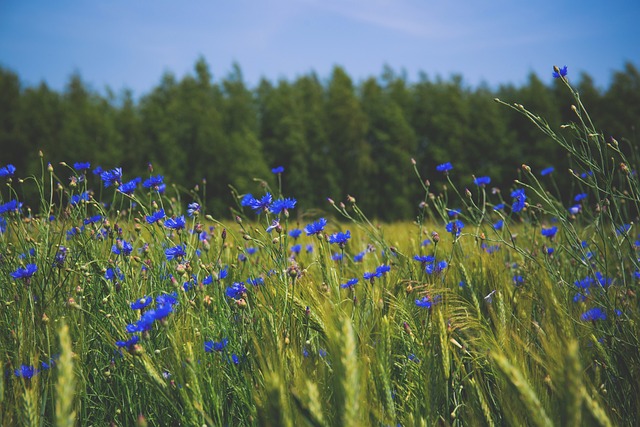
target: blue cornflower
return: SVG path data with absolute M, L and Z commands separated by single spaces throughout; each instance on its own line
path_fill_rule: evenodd
M 29 279 L 34 275 L 38 268 L 36 264 L 27 264 L 24 268 L 20 267 L 15 271 L 11 273 L 11 276 L 15 279 L 21 279 L 25 280 Z
M 319 220 L 313 223 L 309 224 L 305 227 L 305 231 L 308 236 L 313 235 L 319 235 L 324 229 L 327 224 L 327 220 L 324 218 L 320 218 Z
M 377 275 L 376 272 L 365 272 L 363 275 L 364 280 L 368 280 L 373 281 L 374 278 L 378 276 Z
M 0 206 L 0 215 L 1 215 L 7 212 L 17 212 L 21 209 L 22 205 L 22 203 L 17 201 L 18 200 L 13 199 L 1 205 Z
M 246 248 L 247 255 L 252 255 L 256 253 L 258 249 L 255 247 L 250 247 Z
M 556 250 L 552 247 L 548 247 L 545 249 L 545 253 L 548 255 L 552 255 L 555 251 Z
M 147 307 L 153 300 L 153 298 L 146 296 L 145 296 L 141 298 L 130 304 L 131 309 L 136 310 L 140 310 Z
M 143 187 L 150 189 L 155 189 L 157 190 L 162 184 L 163 186 L 163 181 L 164 177 L 160 175 L 156 176 L 151 176 L 143 182 Z
M 497 222 L 493 224 L 493 228 L 496 230 L 500 230 L 502 229 L 504 225 L 504 221 L 502 220 L 498 220 Z
M 0 177 L 3 178 L 9 178 L 13 176 L 16 170 L 16 169 L 12 164 L 8 164 L 0 169 Z
M 95 175 L 101 175 L 103 172 L 104 171 L 102 167 L 101 166 L 97 166 L 97 167 L 93 169 L 92 173 Z
M 493 208 L 494 212 L 495 211 L 503 210 L 505 208 L 505 204 L 504 203 L 500 203 L 496 205 Z
M 289 236 L 293 238 L 293 239 L 297 239 L 301 234 L 303 232 L 299 229 L 294 229 L 289 231 Z
M 283 166 L 279 166 L 277 167 L 271 169 L 273 170 L 271 170 L 273 174 L 280 174 L 284 172 L 284 168 Z
M 628 231 L 630 230 L 631 226 L 630 224 L 624 224 L 620 226 L 617 226 L 616 229 L 616 235 L 619 235 L 617 236 L 624 234 Z
M 461 214 L 461 210 L 459 209 L 448 209 L 447 212 L 448 216 L 451 217 L 456 217 Z
M 35 375 L 36 375 L 38 371 L 32 366 L 23 364 L 19 369 L 14 369 L 14 373 L 16 377 L 20 377 L 28 379 L 30 379 Z
M 116 279 L 122 280 L 124 279 L 124 275 L 118 267 L 114 267 L 116 268 L 108 268 L 105 273 L 104 277 L 108 280 L 112 281 L 116 281 Z
M 186 227 L 186 223 L 184 215 L 182 215 L 178 217 L 174 219 L 175 218 L 169 218 L 164 221 L 164 226 L 167 228 L 176 230 L 180 230 L 185 228 Z
M 165 218 L 165 213 L 164 209 L 160 209 L 160 210 L 156 212 L 151 215 L 148 215 L 145 217 L 148 224 L 153 224 Z
M 574 201 L 577 202 L 583 201 L 582 200 L 587 198 L 587 193 L 579 193 L 574 197 Z
M 126 182 L 118 187 L 118 191 L 125 194 L 132 195 L 134 191 L 138 188 L 138 184 L 143 180 L 139 177 L 137 177 L 128 182 Z
M 519 286 L 524 283 L 524 278 L 520 275 L 514 275 L 512 279 L 515 286 Z
M 481 176 L 483 177 L 478 177 L 474 179 L 474 184 L 478 186 L 482 186 L 490 184 L 491 180 L 491 178 L 487 176 Z
M 444 259 L 436 264 L 435 261 L 430 263 L 427 263 L 425 267 L 425 272 L 430 275 L 435 273 L 439 273 L 443 270 L 449 265 L 447 263 Z
M 116 346 L 120 348 L 127 348 L 129 349 L 139 342 L 140 338 L 138 335 L 133 335 L 129 340 L 123 341 L 116 341 Z
M 564 67 L 560 68 L 554 67 L 554 70 L 552 74 L 552 77 L 556 79 L 558 78 L 565 77 L 567 74 L 568 70 L 566 64 Z M 556 70 L 557 68 L 557 72 Z
M 519 212 L 523 210 L 525 206 L 525 202 L 527 198 L 524 189 L 516 189 L 511 193 L 511 197 L 515 200 L 513 200 L 512 211 L 515 212 Z
M 343 249 L 349 239 L 350 239 L 351 235 L 349 230 L 347 230 L 346 233 L 340 232 L 335 233 L 329 237 L 329 243 L 334 244 L 338 244 Z
M 189 217 L 193 217 L 196 214 L 200 212 L 201 208 L 199 204 L 194 202 L 195 203 L 188 204 L 187 209 L 187 214 Z
M 416 306 L 429 309 L 431 308 L 433 304 L 427 296 L 424 296 L 420 299 L 415 300 L 415 302 Z
M 594 307 L 594 308 L 588 310 L 581 315 L 580 318 L 583 321 L 587 321 L 606 320 L 607 317 L 605 311 L 598 307 Z
M 290 250 L 292 253 L 299 254 L 301 250 L 301 246 L 300 244 L 296 244 L 290 248 Z
M 266 229 L 267 233 L 271 233 L 274 229 L 279 232 L 280 230 L 281 232 L 281 226 L 278 218 L 277 218 L 273 220 L 272 219 L 272 224 L 268 227 Z
M 424 264 L 436 261 L 435 260 L 435 257 L 431 255 L 415 255 L 413 258 L 414 260 Z
M 81 172 L 85 172 L 90 169 L 91 165 L 90 166 L 90 162 L 75 162 L 73 166 L 75 170 Z
M 575 205 L 570 208 L 569 207 L 569 212 L 571 215 L 575 215 L 579 214 L 582 210 L 582 206 L 578 204 L 579 205 Z
M 169 294 L 163 294 L 156 297 L 156 304 L 159 306 L 170 305 L 174 305 L 177 303 L 177 299 L 178 297 L 177 292 L 174 291 L 173 293 Z
M 228 339 L 224 337 L 221 341 L 217 342 L 212 340 L 210 341 L 206 341 L 204 342 L 204 346 L 205 352 L 211 352 L 216 351 L 220 352 L 224 350 L 228 343 Z
M 345 283 L 340 285 L 341 288 L 352 288 L 358 283 L 359 279 L 355 278 L 352 278 Z
M 544 228 L 541 230 L 541 234 L 546 237 L 549 238 L 553 238 L 556 234 L 558 230 L 558 226 L 554 226 L 550 228 Z
M 286 198 L 284 199 L 279 199 L 274 201 L 270 208 L 270 212 L 277 215 L 284 211 L 286 212 L 289 210 L 294 208 L 297 202 L 294 198 Z
M 447 172 L 453 169 L 453 167 L 451 163 L 450 162 L 446 162 L 437 166 L 436 169 L 439 172 Z
M 307 253 L 312 253 L 314 248 L 313 244 L 307 244 L 305 248 L 305 249 Z
M 103 171 L 100 175 L 105 187 L 106 188 L 121 182 L 122 180 L 122 168 L 118 167 L 107 171 Z
M 131 254 L 133 248 L 132 244 L 123 239 L 117 239 L 115 244 L 112 247 L 112 253 L 116 254 L 117 255 L 123 255 L 127 256 Z
M 0 216 L 0 233 L 5 233 L 7 229 L 8 225 L 8 224 L 5 218 Z
M 384 264 L 379 266 L 376 269 L 376 275 L 377 277 L 381 277 L 385 274 L 390 271 L 391 267 L 387 265 Z
M 335 261 L 341 261 L 343 258 L 343 254 L 339 253 L 334 253 L 332 256 L 332 260 Z
M 232 285 L 226 288 L 226 296 L 233 299 L 240 299 L 247 291 L 247 290 L 244 285 L 243 282 L 234 282 Z
M 464 227 L 465 226 L 463 222 L 459 220 L 449 222 L 446 226 L 447 233 L 448 232 L 453 234 L 457 237 L 460 235 L 461 231 Z
M 247 283 L 253 286 L 257 286 L 264 285 L 264 280 L 262 277 L 258 277 L 256 278 L 249 278 L 247 279 Z
M 182 244 L 165 250 L 165 253 L 167 260 L 171 261 L 171 260 L 180 258 L 186 256 L 186 245 Z
M 90 217 L 83 220 L 84 225 L 88 225 L 100 222 L 102 221 L 102 216 L 98 214 Z
M 88 192 L 85 191 L 84 193 L 78 194 L 72 196 L 70 202 L 70 203 L 73 207 L 82 201 L 87 201 L 89 200 L 89 196 Z
M 60 268 L 62 268 L 66 259 L 67 254 L 68 250 L 65 246 L 60 246 L 55 256 L 54 257 L 53 266 Z
M 257 213 L 265 212 L 269 211 L 270 206 L 273 200 L 272 194 L 268 193 L 260 199 L 256 199 L 251 196 L 250 199 L 245 200 L 247 196 L 243 199 L 241 203 L 247 203 L 242 206 L 247 206 L 254 210 Z
M 545 168 L 540 171 L 540 175 L 543 176 L 549 175 L 550 174 L 555 171 L 555 168 L 552 166 L 548 166 L 550 167 Z
M 589 177 L 589 176 L 593 176 L 593 171 L 589 170 L 589 171 L 581 173 L 580 177 L 583 179 L 585 179 Z
M 353 261 L 356 262 L 362 262 L 365 255 L 365 253 L 364 251 L 359 253 L 355 255 L 354 254 Z

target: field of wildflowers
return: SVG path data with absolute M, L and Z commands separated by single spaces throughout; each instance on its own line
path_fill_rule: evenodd
M 234 220 L 220 221 L 208 214 L 197 190 L 179 191 L 150 169 L 148 178 L 131 178 L 120 168 L 100 168 L 84 162 L 51 166 L 42 159 L 42 176 L 25 178 L 10 164 L 0 167 L 0 178 L 7 183 L 0 205 L 0 357 L 0 425 L 8 425 L 378 425 L 632 425 L 640 410 L 640 339 L 637 291 L 640 274 L 636 220 L 640 205 L 636 153 L 599 134 L 566 77 L 566 68 L 554 70 L 574 97 L 575 122 L 567 124 L 573 135 L 567 139 L 522 105 L 505 105 L 524 115 L 571 156 L 573 168 L 567 172 L 521 166 L 522 177 L 509 189 L 492 188 L 490 176 L 474 177 L 474 188 L 457 189 L 448 178 L 456 172 L 454 160 L 440 165 L 426 181 L 414 168 L 424 193 L 415 222 L 379 225 L 367 218 L 353 197 L 329 202 L 322 214 L 296 211 L 295 197 L 262 184 L 259 194 L 238 194 Z M 567 201 L 553 191 L 555 179 L 573 180 L 576 193 Z M 38 187 L 41 206 L 28 206 L 20 201 L 25 185 Z M 277 166 L 278 182 L 286 178 L 286 169 Z

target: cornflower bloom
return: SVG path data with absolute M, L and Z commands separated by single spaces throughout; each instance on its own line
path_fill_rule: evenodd
M 566 77 L 568 70 L 566 64 L 564 67 L 560 68 L 554 66 L 554 70 L 552 74 L 552 77 L 556 79 Z
M 491 180 L 491 178 L 487 176 L 481 176 L 483 177 L 478 177 L 474 179 L 474 184 L 477 186 L 484 186 L 490 184 Z
M 31 278 L 35 273 L 38 269 L 36 264 L 28 264 L 23 268 L 24 267 L 19 267 L 16 271 L 12 272 L 11 275 L 14 279 L 18 280 L 19 279 L 27 280 Z
M 346 233 L 340 232 L 338 232 L 334 234 L 329 237 L 329 243 L 334 244 L 338 244 L 339 248 L 344 248 L 348 240 L 350 239 L 351 235 L 349 230 L 347 230 Z
M 220 352 L 224 350 L 228 343 L 228 339 L 224 337 L 221 341 L 217 342 L 212 340 L 210 341 L 205 341 L 204 344 L 204 348 L 206 352 L 211 352 L 216 351 Z
M 136 344 L 139 342 L 140 338 L 138 335 L 133 335 L 129 340 L 123 341 L 116 341 L 116 346 L 119 348 L 125 348 L 130 349 Z
M 75 162 L 73 166 L 75 170 L 79 172 L 83 172 L 83 173 L 90 169 L 91 166 L 89 162 Z
M 9 178 L 13 176 L 16 170 L 16 169 L 12 164 L 8 164 L 0 169 L 0 177 L 3 178 Z
M 165 250 L 165 253 L 167 260 L 172 261 L 170 260 L 181 258 L 185 256 L 186 256 L 186 245 L 182 244 L 184 245 L 179 245 Z
M 14 374 L 16 377 L 20 377 L 28 379 L 30 379 L 39 372 L 37 370 L 34 366 L 26 365 L 22 364 L 19 368 L 14 370 Z
M 226 296 L 232 299 L 240 299 L 247 291 L 247 290 L 244 285 L 243 282 L 235 282 L 230 286 L 226 288 Z
M 451 163 L 450 162 L 446 162 L 437 166 L 436 169 L 439 172 L 445 172 L 445 173 L 453 169 L 453 167 Z
M 574 197 L 574 201 L 577 202 L 583 201 L 582 200 L 587 198 L 587 193 L 579 193 Z
M 340 285 L 340 287 L 344 289 L 348 288 L 352 288 L 358 283 L 359 279 L 355 278 L 352 278 L 345 283 Z
M 118 267 L 114 267 L 116 268 L 108 268 L 105 273 L 104 277 L 108 280 L 112 281 L 116 281 L 116 279 L 122 280 L 124 279 L 124 275 Z
M 140 310 L 147 307 L 153 300 L 153 298 L 146 296 L 145 296 L 141 298 L 130 304 L 131 309 L 136 310 Z
M 194 202 L 195 203 L 188 204 L 187 210 L 187 214 L 189 217 L 193 217 L 196 214 L 200 212 L 201 208 L 199 204 Z
M 289 236 L 293 238 L 293 239 L 297 239 L 301 234 L 303 232 L 299 229 L 294 229 L 289 231 Z
M 149 224 L 153 224 L 165 218 L 165 213 L 164 209 L 160 209 L 160 210 L 156 212 L 151 215 L 147 215 L 145 218 L 147 223 Z
M 162 184 L 163 186 L 163 181 L 164 177 L 160 175 L 156 176 L 151 176 L 143 182 L 143 187 L 150 189 L 153 189 L 158 190 L 158 189 Z
M 552 238 L 555 236 L 558 230 L 558 226 L 554 226 L 550 228 L 544 228 L 541 230 L 541 234 L 546 237 L 551 239 Z
M 278 215 L 282 212 L 287 212 L 289 210 L 294 208 L 297 202 L 294 198 L 287 198 L 275 200 L 272 204 L 269 209 L 271 213 Z
M 132 195 L 135 191 L 139 182 L 141 181 L 141 178 L 137 177 L 132 180 L 122 184 L 118 187 L 118 191 L 120 191 L 120 192 L 128 195 Z
M 277 167 L 271 169 L 273 170 L 271 170 L 273 174 L 280 174 L 284 172 L 284 168 L 283 166 L 279 166 Z
M 555 168 L 552 166 L 548 166 L 550 167 L 545 168 L 540 171 L 540 175 L 543 176 L 549 175 L 550 174 L 555 171 Z
M 259 200 L 255 198 L 249 194 L 244 197 L 241 203 L 242 206 L 247 206 L 254 210 L 258 214 L 262 212 L 268 212 L 273 199 L 272 194 L 268 193 Z
M 327 220 L 324 218 L 320 218 L 319 220 L 313 223 L 309 224 L 305 227 L 305 231 L 308 236 L 313 235 L 319 235 L 324 229 L 327 224 Z
M 88 192 L 82 192 L 84 193 L 74 195 L 70 198 L 70 203 L 73 207 L 82 201 L 87 201 L 89 200 L 89 196 Z
M 186 222 L 184 216 L 185 215 L 183 215 L 173 219 L 175 218 L 169 218 L 164 221 L 164 226 L 167 228 L 176 230 L 180 230 L 185 228 L 186 226 Z
M 513 200 L 512 211 L 515 212 L 519 212 L 523 210 L 525 206 L 525 202 L 527 198 L 524 189 L 516 189 L 511 193 L 511 197 L 515 200 Z
M 133 248 L 132 244 L 123 239 L 117 239 L 115 244 L 112 247 L 112 253 L 116 254 L 117 255 L 123 255 L 127 256 L 131 254 Z
M 121 182 L 122 180 L 122 168 L 118 167 L 107 171 L 103 171 L 100 175 L 105 187 L 106 188 Z
M 465 226 L 463 222 L 459 220 L 449 222 L 446 226 L 447 233 L 448 232 L 453 234 L 457 237 L 460 235 L 461 231 L 464 227 Z
M 598 307 L 594 307 L 594 308 L 588 310 L 581 315 L 580 318 L 583 321 L 587 321 L 606 320 L 607 317 L 605 311 Z

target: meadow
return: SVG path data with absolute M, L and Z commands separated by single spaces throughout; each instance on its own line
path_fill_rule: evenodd
M 502 104 L 520 113 L 570 156 L 571 170 L 534 170 L 525 163 L 512 188 L 493 188 L 490 176 L 476 176 L 469 188 L 457 188 L 449 178 L 456 173 L 455 158 L 422 177 L 415 161 L 406 160 L 425 196 L 415 204 L 416 221 L 386 224 L 370 219 L 351 195 L 319 207 L 316 211 L 298 212 L 295 197 L 257 178 L 254 194 L 236 194 L 233 219 L 221 219 L 208 212 L 199 186 L 184 190 L 167 182 L 149 166 L 149 176 L 133 178 L 120 168 L 102 168 L 83 161 L 50 165 L 41 154 L 42 175 L 25 177 L 10 164 L 0 166 L 0 177 L 6 184 L 0 206 L 0 351 L 3 373 L 0 377 L 0 425 L 182 425 L 191 426 L 456 425 L 633 425 L 640 415 L 640 344 L 638 293 L 640 240 L 635 224 L 640 206 L 637 152 L 598 132 L 562 69 L 555 72 L 573 98 L 574 121 L 563 125 L 570 139 L 520 104 Z M 556 180 L 572 180 L 575 191 L 568 200 L 556 191 Z M 21 196 L 35 188 L 40 196 L 39 206 L 23 204 Z M 278 184 L 287 179 L 286 168 L 275 167 Z

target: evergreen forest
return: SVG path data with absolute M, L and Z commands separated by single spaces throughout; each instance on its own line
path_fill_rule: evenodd
M 118 93 L 107 88 L 103 94 L 91 88 L 78 74 L 72 74 L 63 92 L 52 90 L 46 83 L 28 87 L 10 69 L 0 68 L 0 164 L 11 163 L 25 175 L 42 175 L 41 152 L 62 180 L 73 172 L 58 166 L 60 162 L 89 161 L 92 168 L 123 168 L 126 180 L 158 173 L 177 185 L 169 190 L 182 194 L 196 186 L 210 213 L 218 217 L 230 216 L 229 206 L 233 206 L 231 187 L 239 194 L 254 191 L 261 184 L 277 185 L 278 177 L 271 168 L 283 166 L 282 193 L 296 197 L 300 211 L 327 205 L 326 199 L 345 200 L 348 194 L 356 198 L 360 207 L 372 217 L 385 221 L 413 218 L 423 194 L 410 161 L 415 158 L 423 177 L 434 176 L 436 165 L 451 161 L 456 173 L 450 178 L 458 189 L 473 185 L 473 174 L 491 177 L 491 186 L 507 193 L 519 175 L 523 161 L 536 172 L 554 166 L 559 178 L 574 166 L 562 147 L 552 143 L 523 116 L 494 101 L 517 102 L 546 120 L 553 129 L 578 119 L 571 105 L 574 101 L 558 79 L 547 76 L 529 75 L 524 86 L 504 85 L 497 88 L 467 86 L 461 76 L 431 78 L 424 72 L 413 82 L 403 73 L 386 66 L 380 75 L 355 82 L 343 67 L 336 66 L 327 78 L 311 73 L 289 80 L 261 80 L 256 87 L 247 87 L 239 64 L 233 64 L 227 76 L 214 78 L 205 59 L 197 59 L 193 72 L 179 79 L 167 71 L 155 88 L 136 99 L 128 89 Z M 589 74 L 567 75 L 603 135 L 617 139 L 623 151 L 631 152 L 637 143 L 637 125 L 640 121 L 640 71 L 630 62 L 621 70 L 613 72 L 608 88 L 598 88 Z M 558 179 L 554 183 L 559 193 L 570 201 L 575 181 Z M 21 194 L 27 205 L 32 194 Z

